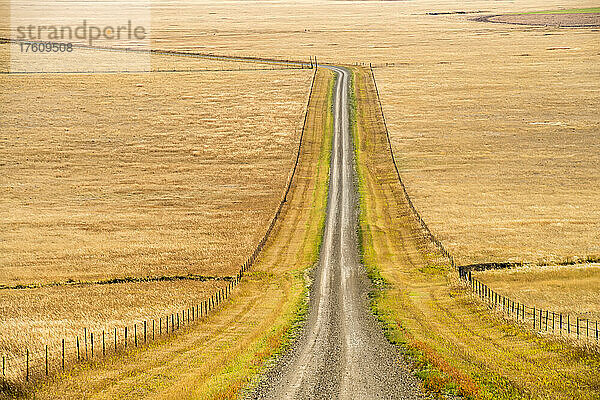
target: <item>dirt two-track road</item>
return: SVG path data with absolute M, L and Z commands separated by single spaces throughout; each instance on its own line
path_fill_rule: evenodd
M 364 267 L 360 266 L 357 242 L 358 196 L 356 192 L 353 147 L 349 126 L 349 71 L 343 68 L 329 67 L 338 75 L 333 98 L 334 127 L 327 212 L 319 263 L 315 271 L 310 294 L 310 307 L 307 321 L 302 335 L 293 348 L 267 376 L 251 397 L 265 399 L 410 399 L 421 398 L 418 382 L 402 362 L 397 350 L 386 340 L 380 327 L 368 307 L 367 296 L 369 284 Z

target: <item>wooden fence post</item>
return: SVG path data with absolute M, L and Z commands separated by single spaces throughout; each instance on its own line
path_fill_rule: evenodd
M 2 357 L 2 376 L 5 377 L 6 375 L 5 371 L 6 369 L 6 357 L 4 354 Z
M 562 330 L 563 322 L 562 313 L 560 313 L 559 316 L 559 332 L 562 337 Z
M 84 328 L 84 338 L 85 356 L 86 361 L 88 357 L 88 353 L 87 336 L 87 328 Z
M 156 340 L 155 339 L 155 321 L 156 320 L 152 319 L 152 341 Z
M 49 346 L 45 345 L 45 373 L 46 377 L 47 377 L 49 373 L 48 362 L 48 347 Z
M 114 350 L 116 354 L 117 351 L 117 329 L 115 326 L 114 331 Z
M 106 354 L 105 349 L 105 332 L 103 329 L 102 334 L 102 348 L 103 358 Z
M 137 347 L 137 323 L 134 323 L 134 346 Z
M 29 351 L 30 350 L 26 349 L 26 380 L 28 383 L 29 379 Z
M 148 342 L 147 341 L 147 322 L 148 321 L 144 320 L 144 343 Z
M 62 342 L 62 363 L 61 361 L 62 368 L 63 373 L 65 369 L 65 342 L 64 337 L 61 342 Z
M 80 349 L 79 336 L 77 336 L 76 339 L 77 356 L 77 358 L 78 362 L 80 359 Z
M 127 331 L 128 333 L 127 325 L 124 329 L 124 347 L 127 348 Z
M 94 339 L 93 332 L 90 333 L 91 347 L 91 357 L 93 360 L 94 354 Z

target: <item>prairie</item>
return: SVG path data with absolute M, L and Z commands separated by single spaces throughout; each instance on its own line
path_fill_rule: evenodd
M 387 122 L 401 172 L 415 205 L 432 229 L 462 264 L 490 261 L 560 262 L 576 256 L 583 258 L 600 256 L 600 204 L 597 200 L 600 183 L 600 142 L 597 135 L 600 119 L 596 111 L 600 106 L 600 88 L 598 80 L 590 78 L 600 74 L 595 33 L 588 29 L 533 28 L 524 26 L 479 23 L 459 17 L 439 17 L 440 28 L 446 31 L 448 41 L 430 41 L 415 47 L 405 65 L 375 70 Z M 425 29 L 424 35 L 441 35 L 435 30 Z
M 484 13 L 509 13 L 596 6 L 586 1 L 457 2 L 338 2 L 270 3 L 241 2 L 153 2 L 153 47 L 222 54 L 303 59 L 316 55 L 321 62 L 373 63 L 392 140 L 408 190 L 428 224 L 461 263 L 505 260 L 544 262 L 599 255 L 598 151 L 599 105 L 597 33 L 590 29 L 510 26 L 470 20 Z M 200 72 L 193 73 L 51 76 L 0 75 L 2 104 L 0 236 L 0 285 L 96 280 L 119 276 L 200 274 L 214 277 L 232 275 L 260 237 L 279 198 L 291 164 L 311 74 L 307 71 Z M 593 393 L 598 362 L 567 347 L 557 347 L 489 316 L 486 309 L 437 275 L 433 277 L 393 259 L 373 261 L 395 288 L 385 304 L 397 318 L 415 342 L 450 365 L 445 372 L 460 382 L 463 372 L 492 393 L 500 385 L 504 397 L 511 397 L 513 388 L 542 397 L 581 394 L 580 385 Z M 272 281 L 272 267 L 287 264 L 282 246 L 230 308 L 225 308 L 199 337 L 182 336 L 175 356 L 165 346 L 127 358 L 136 362 L 110 364 L 100 378 L 94 369 L 82 371 L 83 379 L 60 382 L 63 393 L 84 393 L 90 380 L 98 393 L 116 375 L 111 393 L 129 393 L 132 372 L 141 397 L 153 390 L 142 383 L 148 376 L 167 384 L 178 379 L 190 353 L 202 342 L 195 368 L 175 390 L 181 398 L 201 380 L 203 394 L 220 395 L 244 386 L 256 363 L 275 352 L 294 314 L 293 303 L 301 291 L 301 282 L 288 271 Z M 244 69 L 247 64 L 153 57 L 154 69 Z M 524 300 L 578 308 L 575 295 L 588 287 L 575 281 L 560 283 L 566 294 L 544 301 L 540 292 Z M 385 244 L 377 255 L 383 258 L 399 248 Z M 285 310 L 286 316 L 263 317 L 277 307 Z M 274 337 L 267 336 L 273 320 L 279 324 Z M 111 317 L 116 320 L 129 312 L 125 306 Z M 426 15 L 462 10 L 468 14 Z M 151 303 L 157 313 L 169 305 Z M 392 238 L 398 227 L 390 225 L 388 231 Z M 0 51 L 0 64 L 8 58 Z
M 533 27 L 485 23 L 471 20 L 485 14 L 536 12 L 545 10 L 593 8 L 594 3 L 527 0 L 518 4 L 478 1 L 459 5 L 455 2 L 342 2 L 282 4 L 270 6 L 268 19 L 263 16 L 264 4 L 245 2 L 243 18 L 230 15 L 233 4 L 202 2 L 185 5 L 196 12 L 194 18 L 180 18 L 176 11 L 181 3 L 167 0 L 157 5 L 154 35 L 161 47 L 244 55 L 262 55 L 297 58 L 318 57 L 321 62 L 373 63 L 393 143 L 409 190 L 425 219 L 461 263 L 498 260 L 558 262 L 573 256 L 600 256 L 598 185 L 598 115 L 594 111 L 600 107 L 598 76 L 597 32 L 588 28 Z M 426 13 L 452 13 L 458 10 L 467 14 L 430 15 Z M 193 34 L 183 35 L 191 27 Z
M 235 274 L 266 228 L 282 193 L 294 157 L 311 77 L 310 71 L 223 72 L 190 74 L 109 74 L 66 76 L 1 75 L 3 128 L 0 146 L 2 198 L 0 209 L 0 284 L 8 285 L 88 280 L 133 276 L 166 276 L 190 274 L 220 276 Z

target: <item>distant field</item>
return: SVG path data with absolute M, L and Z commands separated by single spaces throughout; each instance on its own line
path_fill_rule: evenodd
M 600 82 L 592 77 L 600 75 L 597 47 L 597 34 L 588 29 L 563 30 L 550 28 L 543 32 L 524 27 L 459 21 L 456 17 L 453 21 L 437 20 L 449 29 L 461 27 L 446 36 L 446 40 L 432 41 L 426 46 L 414 47 L 406 65 L 375 70 L 390 132 L 400 168 L 414 202 L 431 228 L 462 264 L 489 261 L 559 261 L 575 256 L 600 256 L 600 168 L 600 144 L 597 133 L 600 126 Z
M 600 13 L 600 7 L 595 7 L 591 8 L 585 8 L 567 9 L 543 11 L 534 11 L 522 13 L 513 13 L 516 14 L 560 14 L 583 13 Z
M 197 19 L 180 19 L 175 12 L 180 1 L 166 0 L 160 2 L 163 12 L 156 18 L 156 37 L 165 48 L 208 50 L 223 53 L 303 57 L 317 55 L 322 62 L 373 63 L 376 67 L 390 64 L 394 67 L 375 68 L 390 132 L 408 189 L 427 222 L 462 263 L 499 260 L 553 261 L 575 256 L 600 256 L 600 204 L 598 200 L 600 143 L 597 139 L 600 119 L 595 111 L 600 108 L 599 73 L 597 33 L 588 28 L 535 28 L 515 25 L 487 24 L 468 20 L 481 12 L 495 14 L 533 12 L 542 9 L 580 9 L 593 7 L 577 2 L 527 0 L 518 4 L 478 1 L 466 4 L 453 2 L 354 2 L 300 3 L 271 8 L 268 21 L 263 19 L 263 5 L 249 1 L 244 14 L 245 25 L 230 16 L 231 3 L 194 3 Z M 193 36 L 181 39 L 188 26 L 203 26 Z M 458 11 L 475 13 L 464 15 L 424 15 L 429 12 L 453 12 Z
M 290 68 L 298 68 L 297 65 L 281 63 L 255 62 L 248 60 L 238 60 L 211 58 L 210 52 L 206 51 L 200 54 L 180 55 L 170 55 L 166 52 L 149 55 L 149 63 L 146 63 L 148 55 L 143 53 L 131 51 L 127 52 L 118 52 L 99 49 L 80 47 L 75 48 L 73 56 L 75 59 L 66 64 L 56 63 L 48 63 L 47 57 L 52 57 L 44 54 L 45 59 L 39 59 L 41 63 L 32 62 L 10 63 L 10 53 L 20 51 L 20 43 L 8 43 L 0 44 L 0 72 L 35 72 L 39 73 L 48 71 L 69 73 L 86 72 L 104 72 L 119 73 L 151 71 L 158 72 L 202 72 L 225 71 L 258 70 L 266 70 Z M 309 58 L 301 61 L 309 62 Z
M 251 251 L 266 228 L 279 200 L 293 160 L 311 78 L 311 71 L 285 71 L 182 74 L 30 75 L 1 75 L 3 128 L 0 144 L 0 184 L 3 188 L 0 209 L 0 284 L 9 285 L 74 280 L 94 280 L 126 276 L 199 275 L 233 275 Z
M 493 270 L 475 273 L 476 277 L 501 294 L 521 303 L 557 312 L 570 314 L 596 321 L 600 321 L 600 265 L 596 264 L 583 265 L 527 267 L 508 270 Z
M 596 27 L 600 26 L 600 12 L 578 12 L 576 10 L 573 12 L 564 11 L 558 12 L 542 12 L 496 15 L 480 17 L 477 20 L 484 22 L 490 22 L 529 26 L 545 26 L 568 27 Z

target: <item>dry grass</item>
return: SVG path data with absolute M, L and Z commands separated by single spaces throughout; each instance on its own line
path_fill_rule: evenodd
M 292 188 L 272 235 L 252 271 L 246 276 L 220 311 L 209 316 L 188 332 L 174 337 L 166 342 L 99 365 L 74 371 L 71 376 L 60 378 L 39 389 L 35 394 L 35 398 L 92 398 L 103 399 L 126 398 L 202 399 L 217 398 L 237 398 L 238 391 L 265 368 L 267 359 L 277 353 L 288 340 L 296 314 L 303 304 L 305 291 L 304 272 L 317 261 L 326 205 L 330 147 L 332 130 L 331 99 L 327 90 L 332 88 L 332 73 L 321 69 L 316 82 L 299 165 Z
M 296 70 L 288 71 L 180 74 L 70 75 L 1 75 L 3 127 L 0 145 L 2 200 L 0 207 L 0 283 L 10 285 L 35 282 L 102 279 L 107 277 L 181 275 L 190 273 L 208 275 L 230 275 L 235 273 L 263 233 L 279 200 L 293 160 L 312 72 Z
M 227 276 L 235 274 L 266 229 L 284 188 L 297 148 L 312 71 L 274 71 L 156 74 L 0 75 L 2 124 L 0 147 L 2 199 L 0 210 L 0 284 L 9 286 L 150 276 L 199 275 Z M 219 281 L 174 281 L 170 282 L 137 282 L 101 285 L 65 285 L 28 289 L 0 289 L 0 353 L 9 357 L 9 377 L 16 379 L 28 347 L 34 367 L 41 367 L 39 358 L 48 343 L 53 360 L 63 337 L 72 351 L 74 337 L 85 329 L 98 332 L 169 314 L 198 303 L 226 284 Z M 173 57 L 154 57 L 164 67 L 216 69 L 218 62 L 208 60 L 185 60 L 179 65 Z M 234 63 L 223 62 L 220 68 L 233 68 Z
M 214 292 L 226 286 L 226 281 L 205 281 L 181 280 L 169 282 L 136 282 L 112 284 L 63 286 L 34 289 L 10 290 L 0 290 L 0 318 L 3 322 L 0 326 L 0 354 L 8 358 L 7 375 L 8 379 L 22 379 L 24 370 L 25 352 L 29 349 L 32 370 L 36 370 L 43 365 L 44 346 L 48 345 L 52 360 L 56 360 L 61 349 L 61 339 L 66 341 L 66 356 L 68 361 L 75 357 L 76 349 L 76 336 L 85 337 L 84 328 L 98 336 L 104 330 L 109 336 L 109 346 L 113 341 L 113 329 L 118 328 L 119 346 L 122 345 L 123 328 L 144 320 L 151 321 L 174 313 L 178 313 L 209 298 Z
M 590 78 L 599 74 L 594 32 L 584 29 L 525 28 L 468 21 L 469 15 L 429 16 L 425 12 L 466 11 L 514 12 L 594 5 L 584 1 L 468 2 L 315 2 L 265 5 L 260 2 L 244 2 L 242 13 L 239 3 L 167 1 L 153 3 L 153 47 L 180 50 L 307 59 L 316 54 L 321 61 L 395 63 L 400 67 L 376 70 L 394 142 L 414 200 L 428 222 L 461 261 L 557 258 L 598 253 L 597 162 L 597 129 L 598 89 Z M 292 72 L 262 74 L 249 73 L 198 75 L 174 74 L 81 78 L 87 94 L 82 94 L 71 77 L 32 78 L 53 87 L 63 103 L 71 90 L 76 107 L 58 112 L 50 127 L 43 113 L 57 113 L 35 93 L 34 84 L 23 86 L 25 97 L 18 107 L 43 107 L 38 117 L 22 108 L 23 117 L 10 119 L 33 133 L 22 136 L 19 149 L 28 154 L 25 142 L 43 127 L 53 150 L 77 139 L 82 158 L 92 146 L 78 127 L 85 122 L 97 144 L 94 164 L 67 152 L 73 161 L 61 179 L 59 170 L 39 171 L 39 160 L 23 160 L 31 185 L 2 193 L 40 196 L 35 210 L 23 201 L 15 215 L 30 222 L 7 233 L 7 201 L 1 201 L 0 282 L 43 281 L 123 275 L 187 273 L 230 274 L 256 240 L 275 205 L 288 170 L 293 141 L 288 128 L 296 126 L 310 75 Z M 445 280 L 397 267 L 400 248 L 384 245 L 377 255 L 393 257 L 384 267 L 411 295 L 396 290 L 388 305 L 403 304 L 411 329 L 428 348 L 448 345 L 438 351 L 455 368 L 483 378 L 490 369 L 504 377 L 514 372 L 516 384 L 550 396 L 558 390 L 567 393 L 589 376 L 577 376 L 583 365 L 575 354 L 548 352 L 533 339 L 487 317 L 487 311 L 447 288 Z M 243 334 L 256 338 L 269 328 L 255 307 L 282 307 L 264 294 L 248 298 L 219 316 L 223 319 L 206 333 L 203 357 L 195 359 L 203 380 L 222 388 L 228 358 L 209 346 L 216 340 L 226 347 L 235 341 L 238 316 L 244 326 L 256 326 Z M 165 379 L 160 365 L 144 375 L 145 362 L 121 369 L 114 393 L 143 397 L 148 389 L 141 382 L 156 379 L 167 386 L 189 361 L 185 355 L 199 344 L 191 341 L 172 358 L 164 347 L 158 360 L 171 359 Z M 292 105 L 279 103 L 296 96 L 296 111 L 287 122 L 275 118 L 277 111 Z M 118 156 L 138 169 L 131 177 L 121 175 L 115 164 Z M 107 90 L 112 97 L 86 101 L 88 88 Z M 86 175 L 88 167 L 107 164 L 114 174 Z M 280 83 L 286 74 L 302 77 L 284 93 Z M 54 195 L 35 181 L 61 182 Z M 144 386 L 132 394 L 127 376 L 138 372 L 136 388 Z M 3 120 L 0 156 L 5 155 L 8 143 Z M 95 112 L 99 103 L 120 125 Z M 275 141 L 264 132 L 289 132 Z M 0 77 L 2 88 L 9 78 L 27 82 L 29 77 Z M 243 94 L 246 106 L 235 107 L 238 92 Z M 213 205 L 197 213 L 193 208 L 200 202 Z M 19 266 L 41 264 L 35 274 Z M 153 150 L 132 160 L 139 147 Z M 131 136 L 124 142 L 114 135 L 120 130 Z M 19 257 L 12 256 L 10 244 L 19 244 Z M 141 190 L 126 198 L 127 188 L 136 186 Z M 268 286 L 261 281 L 250 292 L 255 293 Z M 44 243 L 47 254 L 36 251 L 36 243 Z M 115 193 L 100 190 L 109 181 Z M 263 160 L 264 154 L 278 154 L 274 160 Z M 227 182 L 220 179 L 233 170 L 235 174 Z M 547 381 L 540 377 L 540 370 L 549 371 Z M 115 238 L 129 246 L 115 248 Z M 74 225 L 64 224 L 63 212 Z M 224 369 L 212 379 L 216 366 Z M 552 388 L 562 378 L 562 388 Z M 223 338 L 223 327 L 232 327 Z M 197 387 L 194 380 L 182 384 Z M 195 161 L 206 158 L 201 168 Z
M 499 293 L 523 304 L 565 314 L 577 315 L 581 318 L 600 321 L 600 265 L 596 264 L 582 265 L 556 266 L 524 267 L 508 270 L 493 270 L 475 273 L 476 277 Z
M 473 298 L 467 290 L 453 284 L 455 272 L 446 271 L 443 267 L 431 268 L 430 246 L 426 245 L 404 198 L 389 156 L 385 157 L 387 145 L 384 129 L 375 117 L 378 110 L 373 92 L 369 90 L 369 75 L 359 71 L 356 76 L 358 113 L 357 135 L 361 197 L 361 231 L 363 260 L 376 282 L 387 282 L 375 296 L 374 309 L 384 323 L 389 339 L 403 346 L 423 379 L 426 387 L 446 393 L 460 394 L 483 399 L 549 398 L 556 399 L 596 399 L 600 392 L 600 357 L 595 353 L 587 353 L 565 343 L 543 339 L 525 329 L 506 322 L 489 311 L 488 307 Z
M 589 12 L 585 13 L 563 12 L 544 14 L 539 13 L 519 14 L 512 14 L 495 16 L 487 20 L 491 22 L 525 25 L 544 26 L 578 27 L 585 26 L 596 27 L 600 26 L 600 14 L 597 10 L 596 13 Z
M 321 61 L 395 63 L 396 67 L 376 69 L 393 141 L 410 191 L 427 222 L 462 263 L 497 260 L 558 260 L 575 255 L 600 255 L 598 192 L 599 145 L 595 134 L 600 124 L 596 111 L 600 106 L 598 81 L 590 78 L 599 74 L 596 32 L 583 28 L 568 29 L 514 26 L 476 22 L 469 19 L 486 13 L 502 13 L 590 7 L 594 3 L 529 0 L 517 3 L 477 1 L 466 4 L 454 2 L 309 2 L 269 6 L 267 19 L 261 2 L 244 2 L 243 14 L 236 3 L 188 2 L 165 0 L 154 4 L 153 23 L 154 47 L 225 54 L 274 56 L 306 59 L 315 54 Z M 425 15 L 429 12 L 473 12 L 466 15 Z
M 572 256 L 597 256 L 600 252 L 600 204 L 598 200 L 600 181 L 600 145 L 597 134 L 600 123 L 600 82 L 592 77 L 600 74 L 597 47 L 597 33 L 583 29 L 511 27 L 467 21 L 459 17 L 438 17 L 438 27 L 414 25 L 417 34 L 425 38 L 427 45 L 414 47 L 407 65 L 376 71 L 387 121 L 401 171 L 416 206 L 432 229 L 461 263 L 508 260 L 536 262 L 561 261 Z

